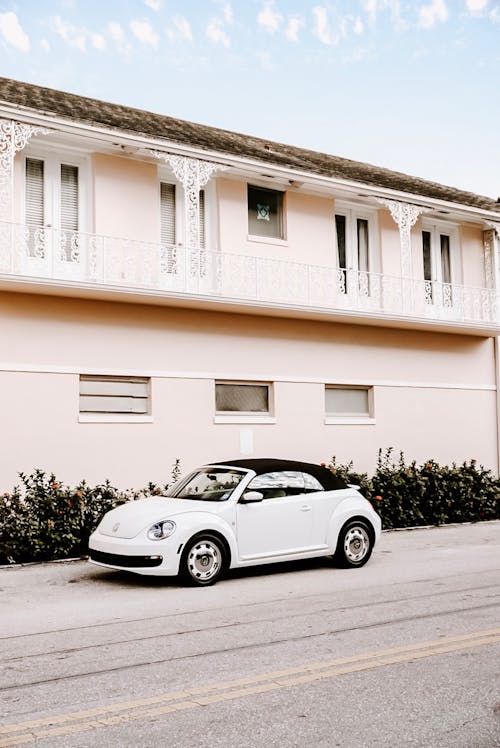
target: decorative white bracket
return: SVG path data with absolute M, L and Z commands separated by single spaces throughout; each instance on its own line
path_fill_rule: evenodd
M 374 198 L 380 203 L 388 208 L 394 221 L 398 226 L 400 235 L 401 255 L 401 273 L 403 278 L 412 278 L 411 249 L 411 229 L 419 217 L 424 212 L 424 207 L 384 198 Z
M 11 120 L 0 119 L 0 220 L 12 221 L 13 217 L 13 172 L 14 158 L 17 152 L 23 150 L 33 135 L 46 134 L 51 130 Z
M 169 164 L 177 178 L 183 186 L 185 201 L 185 243 L 188 247 L 198 249 L 200 242 L 200 221 L 199 192 L 208 182 L 213 172 L 227 170 L 227 166 L 213 162 L 204 161 L 188 157 L 169 154 L 164 152 L 152 150 L 148 152 L 156 158 Z

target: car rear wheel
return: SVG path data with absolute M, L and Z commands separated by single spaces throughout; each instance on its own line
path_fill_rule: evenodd
M 373 536 L 367 524 L 360 520 L 353 520 L 345 525 L 340 532 L 334 559 L 337 564 L 344 567 L 362 567 L 369 559 L 373 549 Z
M 214 584 L 220 577 L 225 567 L 225 553 L 221 542 L 218 538 L 208 535 L 198 536 L 187 543 L 182 555 L 180 569 L 180 576 L 187 584 L 195 586 L 208 586 Z

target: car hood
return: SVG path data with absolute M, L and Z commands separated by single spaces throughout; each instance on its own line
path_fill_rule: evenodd
M 151 497 L 125 503 L 108 512 L 103 518 L 98 528 L 100 533 L 114 537 L 128 539 L 135 537 L 142 530 L 159 521 L 176 517 L 180 514 L 191 513 L 200 511 L 218 514 L 221 508 L 221 502 L 212 502 L 160 497 Z

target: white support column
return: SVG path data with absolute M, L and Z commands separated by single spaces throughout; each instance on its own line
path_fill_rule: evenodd
M 424 210 L 423 207 L 403 202 L 382 198 L 376 198 L 378 202 L 388 208 L 394 221 L 398 226 L 400 236 L 401 254 L 401 272 L 402 278 L 410 279 L 413 275 L 412 271 L 411 250 L 411 229 Z
M 49 132 L 50 130 L 11 120 L 0 119 L 0 272 L 12 272 L 14 260 L 14 254 L 17 244 L 15 240 L 15 228 L 13 224 L 14 214 L 13 183 L 14 171 L 14 158 L 17 152 L 23 150 L 32 136 Z
M 174 155 L 158 151 L 148 151 L 152 156 L 170 165 L 176 177 L 183 186 L 184 193 L 185 233 L 185 245 L 190 249 L 199 249 L 200 237 L 199 192 L 207 183 L 214 172 L 228 169 L 225 165 L 182 156 Z
M 11 120 L 0 119 L 0 221 L 13 221 L 13 174 L 14 158 L 17 152 L 23 150 L 32 136 L 50 132 L 46 129 Z

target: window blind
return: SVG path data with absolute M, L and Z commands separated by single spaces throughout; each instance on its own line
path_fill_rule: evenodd
M 78 216 L 79 198 L 78 167 L 71 165 L 61 164 L 60 217 L 60 226 L 62 230 L 71 231 L 78 231 L 79 227 L 79 214 Z
M 44 226 L 44 164 L 43 160 L 28 158 L 26 160 L 26 172 L 25 176 L 26 190 L 26 224 L 33 226 Z
M 199 238 L 200 248 L 205 249 L 206 245 L 205 215 L 205 191 L 201 190 L 199 193 Z
M 175 185 L 166 183 L 160 183 L 160 220 L 161 224 L 160 231 L 160 239 L 162 244 L 174 245 L 176 242 L 176 190 Z

